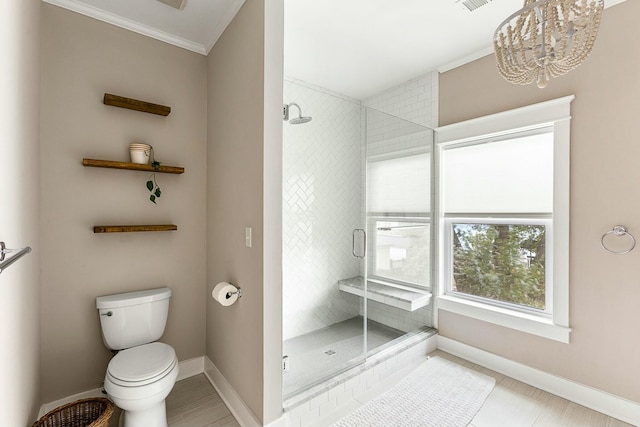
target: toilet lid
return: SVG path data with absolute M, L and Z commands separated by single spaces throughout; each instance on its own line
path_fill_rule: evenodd
M 155 342 L 124 350 L 118 353 L 111 361 L 108 366 L 108 375 L 119 382 L 136 383 L 143 382 L 147 383 L 159 376 L 162 376 L 176 364 L 176 358 L 174 349 L 165 343 Z

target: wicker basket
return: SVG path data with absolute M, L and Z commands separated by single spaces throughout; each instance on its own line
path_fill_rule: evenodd
M 47 413 L 32 425 L 32 427 L 107 427 L 111 416 L 114 411 L 114 406 L 112 402 L 105 398 L 90 398 L 76 401 L 59 407 Z

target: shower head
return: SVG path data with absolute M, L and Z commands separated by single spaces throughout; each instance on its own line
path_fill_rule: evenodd
M 283 106 L 283 120 L 288 122 L 293 125 L 306 123 L 312 120 L 312 118 L 308 116 L 302 116 L 302 111 L 298 104 L 292 102 Z M 299 112 L 298 117 L 290 118 L 289 119 L 290 107 L 295 106 Z
M 306 123 L 312 120 L 312 118 L 308 116 L 300 116 L 296 118 L 294 118 L 289 120 L 289 123 L 294 125 L 297 124 L 301 124 Z

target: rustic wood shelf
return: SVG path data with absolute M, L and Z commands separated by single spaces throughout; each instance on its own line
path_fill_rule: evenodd
M 95 234 L 96 233 L 104 233 L 127 232 L 137 232 L 160 231 L 177 231 L 177 225 L 169 224 L 166 225 L 128 225 L 106 226 L 94 226 L 93 230 Z
M 167 116 L 171 113 L 171 107 L 147 102 L 106 93 L 104 94 L 103 103 L 106 105 L 129 109 L 158 115 Z
M 92 167 L 110 168 L 117 169 L 134 170 L 150 172 L 154 172 L 178 174 L 184 173 L 184 168 L 182 167 L 160 165 L 157 171 L 151 164 L 142 164 L 127 162 L 114 161 L 83 158 L 83 166 Z

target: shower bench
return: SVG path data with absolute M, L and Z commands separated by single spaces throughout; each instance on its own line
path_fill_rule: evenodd
M 394 286 L 371 281 L 368 281 L 367 290 L 367 299 L 408 311 L 414 311 L 422 307 L 429 305 L 432 294 L 426 290 L 410 289 Z M 352 278 L 340 280 L 337 282 L 339 290 L 348 293 L 362 297 L 364 296 L 364 279 L 361 275 Z

